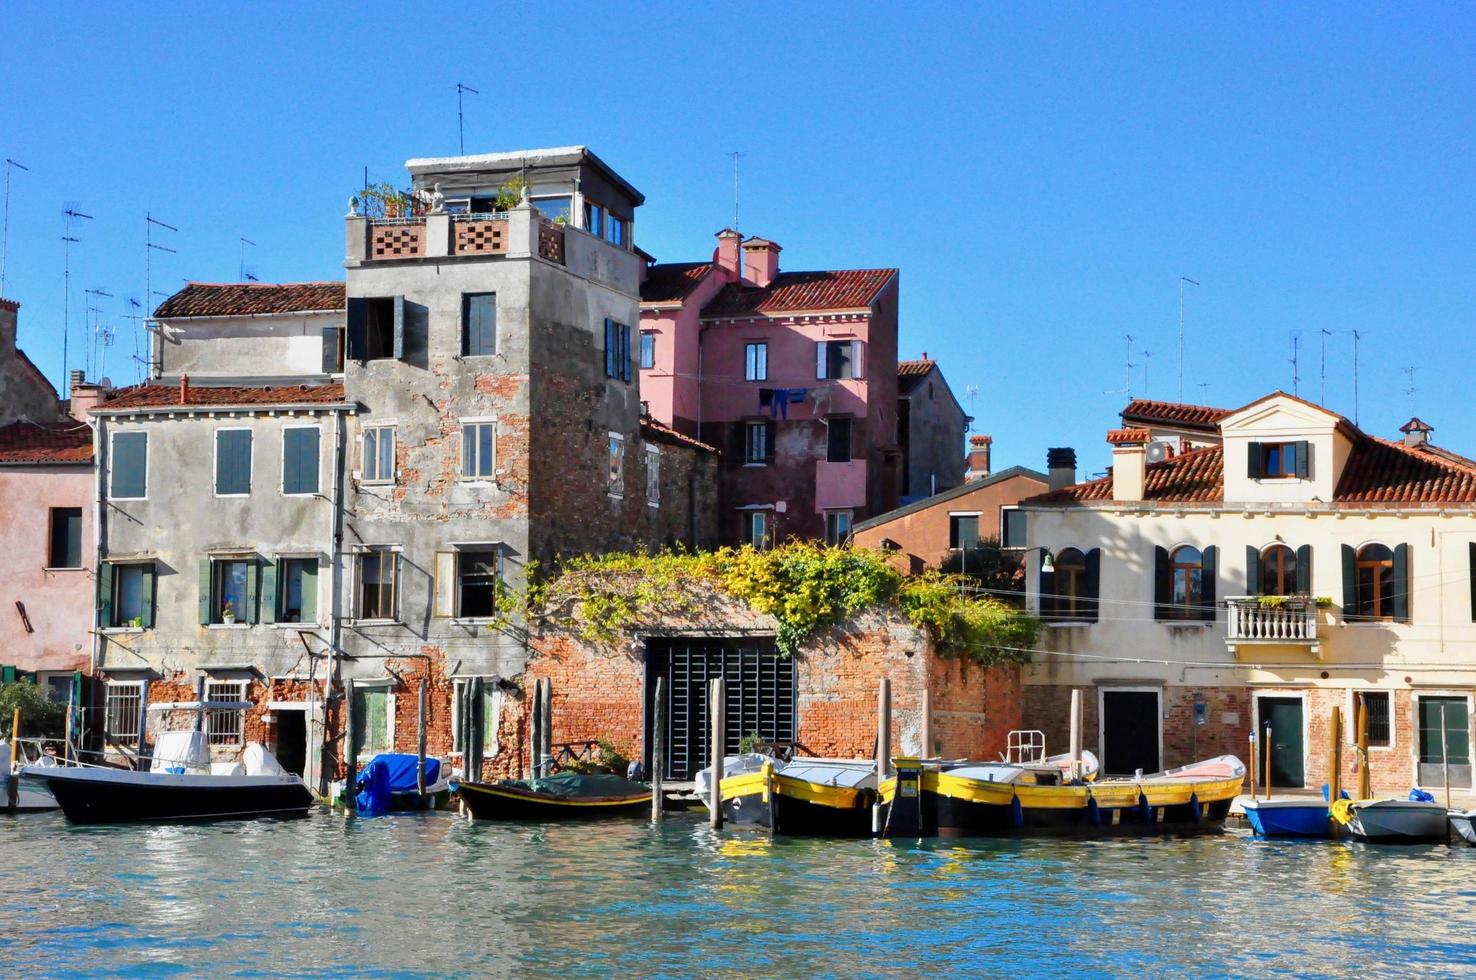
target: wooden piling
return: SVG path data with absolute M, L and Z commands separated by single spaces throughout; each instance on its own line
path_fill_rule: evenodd
M 529 736 L 530 754 L 530 778 L 539 778 L 539 765 L 542 742 L 541 728 L 542 718 L 542 677 L 535 680 L 535 686 L 532 696 Z
M 63 764 L 69 764 L 71 757 L 71 737 L 73 722 L 73 705 L 68 703 L 65 714 L 64 734 L 63 743 L 64 741 L 62 758 Z
M 355 680 L 349 677 L 345 682 L 345 705 L 344 716 L 345 720 L 346 778 L 343 800 L 346 812 L 350 817 L 356 813 L 356 792 L 355 788 L 358 762 L 358 749 L 355 728 L 357 720 L 355 716 L 354 693 Z
M 933 740 L 931 702 L 931 690 L 924 686 L 921 695 L 922 709 L 921 732 L 921 759 L 933 758 L 935 752 Z
M 135 769 L 142 771 L 151 768 L 145 761 L 147 748 L 148 698 L 150 682 L 146 677 L 141 683 L 137 730 Z
M 1442 767 L 1444 787 L 1445 805 L 1446 809 L 1450 810 L 1450 785 L 1448 761 L 1447 730 L 1445 726 L 1446 716 L 1446 705 L 1442 701 L 1440 708 L 1441 741 L 1442 757 Z
M 655 683 L 651 726 L 650 761 L 649 779 L 652 791 L 652 821 L 659 823 L 663 816 L 663 784 L 665 753 L 665 699 L 664 678 L 658 677 Z
M 1331 710 L 1329 743 L 1328 806 L 1340 798 L 1341 790 L 1341 752 L 1342 738 L 1341 733 L 1342 717 L 1341 706 L 1334 705 Z M 1339 836 L 1341 828 L 1337 821 L 1329 819 L 1331 837 L 1336 840 Z
M 0 778 L 4 778 L 6 790 L 6 808 L 9 813 L 15 813 L 18 809 L 18 796 L 19 772 L 18 759 L 14 756 L 17 747 L 13 740 L 9 746 L 0 746 L 8 752 L 10 757 L 0 756 L 4 763 L 0 768 Z
M 13 763 L 18 763 L 21 757 L 20 752 L 20 729 L 22 713 L 18 706 L 13 712 L 11 738 L 12 759 Z
M 553 718 L 552 685 L 551 679 L 545 678 L 543 682 L 542 697 L 542 718 L 541 731 L 542 735 L 541 758 L 542 771 L 545 776 L 550 775 L 553 767 Z
M 713 829 L 718 830 L 723 826 L 721 783 L 724 771 L 725 745 L 725 687 L 723 678 L 719 677 L 711 681 L 709 697 L 711 776 L 710 785 L 710 824 Z
M 889 678 L 883 677 L 879 683 L 876 747 L 876 771 L 878 784 L 887 777 L 890 771 L 891 747 L 891 687 Z
M 1070 773 L 1073 781 L 1080 779 L 1082 774 L 1082 699 L 1080 689 L 1073 687 L 1071 691 L 1069 733 Z
M 427 701 L 428 697 L 427 680 L 424 676 L 419 680 L 417 728 L 418 736 L 418 756 L 417 791 L 421 798 L 420 802 L 423 807 L 427 786 L 426 762 L 427 752 Z
M 1258 763 L 1257 736 L 1253 725 L 1248 737 L 1249 749 L 1248 753 L 1249 763 L 1248 771 L 1249 783 L 1249 795 L 1253 800 L 1257 794 L 1259 785 L 1258 778 Z
M 1371 795 L 1371 774 L 1369 768 L 1368 741 L 1368 722 L 1366 705 L 1360 696 L 1357 707 L 1357 741 L 1359 756 L 1359 770 L 1358 799 L 1369 799 Z
M 1269 800 L 1271 796 L 1271 753 L 1273 729 L 1268 724 L 1264 729 L 1263 764 L 1264 799 Z

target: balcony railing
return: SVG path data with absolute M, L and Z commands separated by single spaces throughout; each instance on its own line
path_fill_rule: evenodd
M 1298 596 L 1285 597 L 1279 602 L 1266 602 L 1262 597 L 1252 596 L 1228 597 L 1225 602 L 1229 612 L 1226 642 L 1233 647 L 1240 644 L 1291 645 L 1311 645 L 1315 648 L 1319 643 L 1316 602 L 1310 598 Z

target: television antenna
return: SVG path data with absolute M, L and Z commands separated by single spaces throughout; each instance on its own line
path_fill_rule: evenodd
M 1289 361 L 1292 366 L 1293 395 L 1299 397 L 1299 361 L 1300 331 L 1291 331 L 1290 335 L 1292 354 Z
M 1178 391 L 1178 402 L 1183 403 L 1185 338 L 1184 321 L 1184 284 L 1200 285 L 1199 281 L 1183 276 L 1179 276 L 1179 322 L 1178 345 L 1178 372 L 1179 376 Z
M 69 353 L 70 245 L 80 243 L 81 240 L 71 234 L 73 222 L 80 219 L 93 220 L 93 216 L 81 212 L 70 206 L 63 210 L 64 220 L 64 234 L 62 238 L 64 245 L 64 319 L 63 342 L 63 397 L 69 397 L 70 386 Z
M 1413 417 L 1414 413 L 1414 397 L 1418 389 L 1415 383 L 1415 378 L 1416 366 L 1409 366 L 1401 368 L 1408 380 L 1408 385 L 1403 389 L 1409 401 L 1410 412 Z
M 11 175 L 13 169 L 29 172 L 29 168 L 10 158 L 4 159 L 5 173 L 3 232 L 0 232 L 0 297 L 4 296 L 6 260 L 8 255 L 8 217 Z
M 132 321 L 130 332 L 133 342 L 134 351 L 131 359 L 135 366 L 136 374 L 141 381 L 144 361 L 140 354 L 139 345 L 139 321 L 145 318 L 142 314 L 143 304 L 135 293 L 126 298 L 126 307 L 134 312 L 120 315 L 122 319 Z
M 1320 395 L 1319 404 L 1326 406 L 1326 365 L 1325 358 L 1327 337 L 1331 336 L 1332 332 L 1324 328 L 1319 330 L 1320 336 Z
M 103 312 L 101 308 L 90 305 L 93 298 L 100 297 L 113 298 L 113 294 L 100 287 L 93 288 L 84 290 L 84 295 L 89 297 L 86 313 L 93 315 L 91 324 L 86 329 L 89 337 L 85 364 L 86 370 L 90 373 L 94 367 L 93 362 L 96 346 L 96 334 L 99 316 Z
M 739 162 L 744 153 L 740 151 L 732 151 L 727 154 L 733 161 L 733 202 L 734 206 L 733 217 L 733 228 L 736 232 L 739 227 Z
M 1134 365 L 1131 361 L 1131 346 L 1134 338 L 1130 335 L 1123 335 L 1126 346 L 1126 359 L 1124 363 L 1125 373 L 1125 382 L 1123 388 L 1103 392 L 1107 394 L 1125 394 L 1131 401 L 1131 373 Z
M 248 268 L 245 263 L 244 258 L 244 250 L 247 245 L 256 247 L 257 243 L 245 237 L 239 237 L 240 249 L 239 277 L 242 281 L 255 282 L 260 281 L 255 272 L 255 267 Z
M 975 403 L 980 389 L 978 384 L 968 384 L 965 389 L 966 393 L 966 398 L 969 404 L 970 428 L 972 430 L 975 413 Z
M 1360 332 L 1355 329 L 1351 331 L 1353 342 L 1353 364 L 1352 368 L 1353 376 L 1354 413 L 1355 417 L 1354 422 L 1356 427 L 1359 423 L 1359 379 L 1358 375 L 1359 361 L 1358 354 L 1361 337 Z
M 1147 350 L 1142 350 L 1139 355 L 1143 358 L 1143 398 L 1149 398 L 1149 374 L 1150 360 L 1152 356 L 1152 352 Z
M 458 82 L 456 88 L 458 103 L 458 122 L 459 144 L 459 153 L 464 156 L 464 126 L 463 103 L 463 93 L 479 94 L 479 90 Z

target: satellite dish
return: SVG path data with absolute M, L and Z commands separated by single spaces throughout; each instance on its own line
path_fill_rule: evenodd
M 105 376 L 97 383 L 104 388 L 111 388 L 113 384 L 109 376 Z
M 1156 440 L 1148 443 L 1146 447 L 1145 458 L 1148 463 L 1158 463 L 1170 458 L 1173 454 L 1170 444 L 1161 440 Z

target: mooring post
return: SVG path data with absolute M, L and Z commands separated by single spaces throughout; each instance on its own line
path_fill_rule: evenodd
M 73 719 L 73 707 L 71 703 L 68 703 L 65 714 L 63 756 L 63 764 L 69 764 L 71 757 L 71 738 Z
M 542 700 L 542 732 L 541 761 L 543 776 L 552 775 L 553 761 L 553 717 L 552 682 L 550 678 L 545 678 L 543 682 Z
M 1080 779 L 1082 774 L 1082 700 L 1080 688 L 1071 688 L 1069 736 L 1070 774 L 1073 781 Z
M 1440 714 L 1442 762 L 1445 802 L 1446 809 L 1450 810 L 1450 784 L 1448 760 L 1447 730 L 1445 726 L 1446 714 L 1446 705 L 1442 702 L 1440 706 Z M 1447 820 L 1447 837 L 1449 824 Z
M 1329 749 L 1328 800 L 1329 807 L 1341 797 L 1341 726 L 1342 718 L 1340 706 L 1334 705 L 1331 710 L 1329 738 L 1330 742 Z M 1340 832 L 1340 826 L 1337 821 L 1329 819 L 1329 826 L 1332 839 L 1338 839 Z
M 12 764 L 14 745 L 13 741 L 9 743 L 0 743 L 0 779 L 4 780 L 6 791 L 6 811 L 13 814 L 18 809 L 18 789 L 19 775 L 18 768 Z
M 196 692 L 197 710 L 195 714 L 195 731 L 200 732 L 205 730 L 205 717 L 206 713 L 203 707 L 206 697 L 206 677 L 202 674 L 197 677 Z
M 665 733 L 664 678 L 658 677 L 655 683 L 651 726 L 650 781 L 652 792 L 652 808 L 651 817 L 653 822 L 660 822 L 663 816 L 663 790 L 662 786 L 664 771 Z
M 136 758 L 135 769 L 140 770 L 145 770 L 150 767 L 145 764 L 148 714 L 147 710 L 150 681 L 146 678 L 141 682 L 137 735 Z
M 1264 730 L 1265 743 L 1263 747 L 1264 759 L 1263 769 L 1264 789 L 1264 799 L 1269 800 L 1271 796 L 1271 763 L 1272 727 L 1268 724 Z
M 423 807 L 427 786 L 426 761 L 427 751 L 427 701 L 428 697 L 427 680 L 424 676 L 419 680 L 417 729 L 418 733 L 418 758 L 417 789 L 421 799 L 420 803 Z
M 357 720 L 355 716 L 354 693 L 355 680 L 350 678 L 345 681 L 344 735 L 346 743 L 346 778 L 343 799 L 346 812 L 350 817 L 356 813 L 356 792 L 355 788 L 358 760 L 358 749 L 355 728 Z
M 1359 772 L 1358 799 L 1367 799 L 1371 797 L 1371 777 L 1368 752 L 1369 744 L 1367 705 L 1360 696 L 1357 706 L 1357 743 L 1359 755 Z
M 889 678 L 882 677 L 879 684 L 876 747 L 877 784 L 887 777 L 890 771 L 891 745 L 891 687 Z
M 723 825 L 721 783 L 724 771 L 725 745 L 725 692 L 724 679 L 720 677 L 712 680 L 709 695 L 711 775 L 710 788 L 710 820 L 712 829 L 721 829 Z
M 13 712 L 12 723 L 11 738 L 10 742 L 12 751 L 12 759 L 14 763 L 18 763 L 21 758 L 20 735 L 20 729 L 22 713 L 21 709 L 17 707 Z
M 533 692 L 529 728 L 530 762 L 530 778 L 536 779 L 539 775 L 539 758 L 542 744 L 541 727 L 542 705 L 542 678 L 537 678 Z
M 921 728 L 921 750 L 920 755 L 922 759 L 931 758 L 934 754 L 930 688 L 924 686 L 921 695 L 921 707 L 922 711 Z
M 1249 748 L 1248 754 L 1249 762 L 1248 770 L 1249 788 L 1249 795 L 1253 800 L 1257 793 L 1259 784 L 1258 779 L 1258 765 L 1257 736 L 1252 723 L 1248 738 Z

